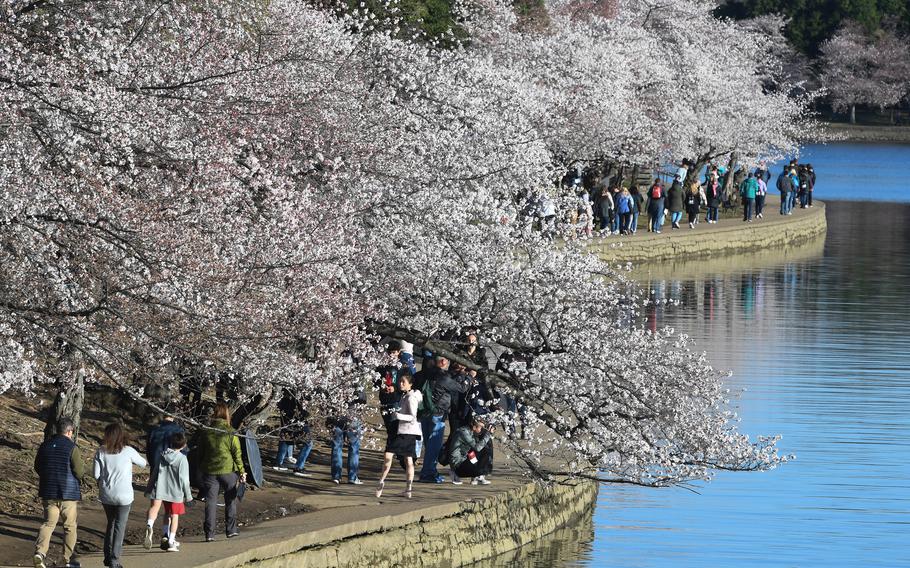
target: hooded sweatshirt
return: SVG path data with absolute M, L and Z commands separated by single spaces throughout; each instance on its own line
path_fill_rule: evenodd
M 144 495 L 151 499 L 158 499 L 175 503 L 183 503 L 192 501 L 192 495 L 189 477 L 189 466 L 186 456 L 180 451 L 169 448 L 162 454 L 157 470 L 153 471 L 149 483 L 149 488 Z
M 93 466 L 93 475 L 98 482 L 99 492 L 99 499 L 102 504 L 118 506 L 130 505 L 134 499 L 134 495 L 132 483 L 132 466 L 147 467 L 147 462 L 136 450 L 128 446 L 124 446 L 121 451 L 115 454 L 106 453 L 102 447 L 95 454 Z

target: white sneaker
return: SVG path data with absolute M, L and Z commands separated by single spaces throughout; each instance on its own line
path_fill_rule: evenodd
M 175 540 L 169 541 L 169 545 L 167 549 L 167 552 L 179 552 L 180 543 Z
M 289 468 L 281 466 L 273 466 L 272 469 L 276 471 L 285 472 L 289 470 Z
M 47 568 L 44 555 L 39 553 L 35 553 L 33 558 L 34 566 L 36 568 Z
M 485 476 L 481 476 L 473 478 L 471 484 L 474 485 L 488 485 L 492 483 L 488 480 L 486 480 Z
M 347 483 L 357 485 L 362 485 L 363 483 L 359 478 L 356 478 L 350 481 Z
M 300 477 L 308 478 L 312 476 L 311 474 L 304 471 L 294 471 L 293 475 Z
M 295 458 L 291 456 L 287 457 L 285 461 L 291 464 L 291 465 L 295 465 L 297 462 L 296 458 Z
M 143 545 L 146 550 L 150 550 L 152 546 L 153 527 L 147 525 L 145 531 Z
M 453 473 L 452 474 L 452 484 L 457 485 L 462 485 L 463 483 L 459 476 L 457 474 Z

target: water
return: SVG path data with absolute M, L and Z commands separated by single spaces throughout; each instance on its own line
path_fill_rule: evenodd
M 521 557 L 496 560 L 489 566 L 577 566 L 633 568 L 751 566 L 910 567 L 910 396 L 910 203 L 876 204 L 867 200 L 910 201 L 904 168 L 910 163 L 910 146 L 840 144 L 807 149 L 800 161 L 811 161 L 819 176 L 816 197 L 828 201 L 828 234 L 824 243 L 810 244 L 803 254 L 791 252 L 775 260 L 773 252 L 743 259 L 738 268 L 720 270 L 708 265 L 703 275 L 691 270 L 675 280 L 661 275 L 645 282 L 657 296 L 678 299 L 683 305 L 656 309 L 649 317 L 691 335 L 717 366 L 735 371 L 730 386 L 747 388 L 737 404 L 744 431 L 754 434 L 782 433 L 781 452 L 797 454 L 797 460 L 769 473 L 721 473 L 698 494 L 682 489 L 652 489 L 603 485 L 593 520 L 595 530 L 561 533 Z

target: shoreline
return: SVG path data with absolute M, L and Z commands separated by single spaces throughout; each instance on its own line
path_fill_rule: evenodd
M 825 204 L 817 199 L 814 207 L 806 209 L 794 209 L 791 216 L 779 216 L 779 196 L 769 195 L 765 206 L 767 217 L 747 224 L 737 217 L 722 217 L 717 224 L 709 225 L 702 220 L 694 229 L 689 229 L 685 221 L 680 229 L 670 229 L 669 223 L 665 224 L 661 234 L 648 233 L 641 229 L 633 236 L 593 237 L 584 246 L 590 252 L 596 254 L 604 261 L 620 264 L 632 263 L 634 271 L 647 270 L 651 263 L 661 263 L 685 261 L 696 262 L 700 259 L 713 259 L 728 255 L 759 252 L 771 250 L 786 251 L 820 238 L 827 230 Z M 642 226 L 647 227 L 647 218 L 640 220 Z
M 892 126 L 864 125 L 844 123 L 826 123 L 825 127 L 827 131 L 835 135 L 837 139 L 832 141 L 882 143 L 895 143 L 910 144 L 910 126 Z
M 372 498 L 373 486 L 352 487 L 340 486 L 342 503 L 320 510 L 263 522 L 242 531 L 240 537 L 207 544 L 197 537 L 184 539 L 179 553 L 171 554 L 154 549 L 147 551 L 139 545 L 124 546 L 123 561 L 132 568 L 160 568 L 163 563 L 210 568 L 228 568 L 238 566 L 274 567 L 305 566 L 312 568 L 352 568 L 356 567 L 389 568 L 405 565 L 426 566 L 425 557 L 433 557 L 432 565 L 464 566 L 514 551 L 591 515 L 596 502 L 599 484 L 586 480 L 568 480 L 545 486 L 514 475 L 496 475 L 496 485 L 465 488 L 426 486 L 410 501 L 396 496 L 400 483 L 387 483 L 388 497 L 378 500 Z M 98 553 L 80 557 L 84 568 L 101 567 L 102 559 Z

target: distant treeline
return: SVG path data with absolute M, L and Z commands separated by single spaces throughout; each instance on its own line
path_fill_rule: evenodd
M 779 14 L 787 17 L 789 21 L 785 29 L 785 34 L 796 48 L 813 58 L 820 54 L 822 44 L 834 35 L 839 28 L 848 20 L 852 20 L 862 25 L 869 34 L 883 27 L 895 27 L 904 32 L 910 30 L 910 3 L 905 0 L 731 0 L 718 7 L 717 15 L 741 19 L 771 14 Z

